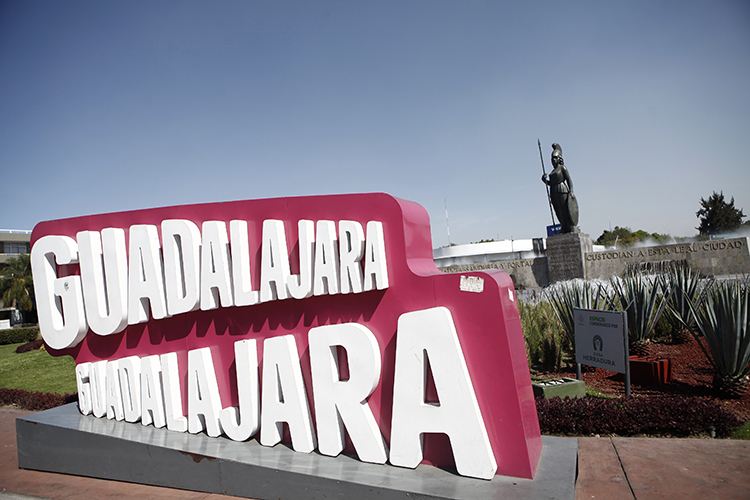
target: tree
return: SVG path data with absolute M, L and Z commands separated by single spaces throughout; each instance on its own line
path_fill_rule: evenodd
M 32 311 L 34 307 L 33 292 L 33 281 L 31 272 L 30 255 L 26 254 L 19 254 L 18 256 L 8 259 L 5 266 L 0 271 L 0 295 L 4 303 L 5 307 L 13 307 L 25 312 Z
M 632 233 L 630 228 L 615 226 L 615 230 L 609 231 L 605 230 L 602 234 L 596 241 L 597 244 L 611 247 L 615 245 L 622 247 L 628 247 L 643 241 L 650 240 L 660 244 L 666 244 L 673 239 L 669 234 L 649 233 L 640 229 Z
M 725 203 L 723 191 L 718 194 L 715 192 L 706 200 L 701 198 L 700 203 L 702 208 L 695 214 L 700 220 L 700 225 L 696 228 L 701 235 L 713 235 L 732 232 L 738 230 L 743 223 L 742 219 L 745 217 L 742 210 L 734 207 L 734 198 L 732 197 L 729 203 Z
M 605 230 L 602 234 L 595 242 L 600 245 L 611 246 L 615 245 L 616 242 L 621 245 L 624 245 L 624 242 L 630 238 L 632 234 L 629 228 L 623 227 L 615 226 L 614 230 L 610 231 Z

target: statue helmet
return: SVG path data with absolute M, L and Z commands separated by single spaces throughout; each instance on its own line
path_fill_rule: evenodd
M 562 160 L 562 150 L 561 146 L 557 143 L 553 143 L 552 145 L 553 151 L 551 155 L 553 157 L 557 157 Z

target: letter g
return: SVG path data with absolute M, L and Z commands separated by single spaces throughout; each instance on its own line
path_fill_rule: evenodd
M 37 302 L 39 326 L 44 341 L 53 349 L 63 349 L 75 346 L 83 340 L 88 329 L 85 314 L 80 276 L 57 277 L 57 266 L 78 263 L 78 245 L 74 239 L 66 236 L 50 235 L 43 237 L 36 241 L 31 251 L 31 263 L 34 280 L 34 288 Z

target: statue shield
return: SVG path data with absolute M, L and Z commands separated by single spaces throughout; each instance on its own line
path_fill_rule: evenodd
M 577 226 L 579 219 L 579 211 L 577 199 L 573 193 L 568 193 L 568 196 L 566 197 L 567 209 L 573 226 Z

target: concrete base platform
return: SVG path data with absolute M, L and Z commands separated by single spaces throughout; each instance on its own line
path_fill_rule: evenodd
M 453 472 L 423 465 L 414 470 L 384 465 L 366 464 L 348 456 L 328 457 L 315 453 L 307 454 L 297 453 L 282 445 L 271 448 L 259 445 L 255 440 L 239 443 L 227 439 L 179 433 L 153 427 L 82 416 L 75 403 L 18 418 L 16 422 L 18 465 L 22 468 L 261 499 L 282 498 L 357 498 L 400 499 L 413 498 L 458 499 L 528 498 L 575 499 L 578 441 L 570 438 L 543 437 L 544 446 L 535 480 L 497 476 L 490 481 L 462 477 Z

